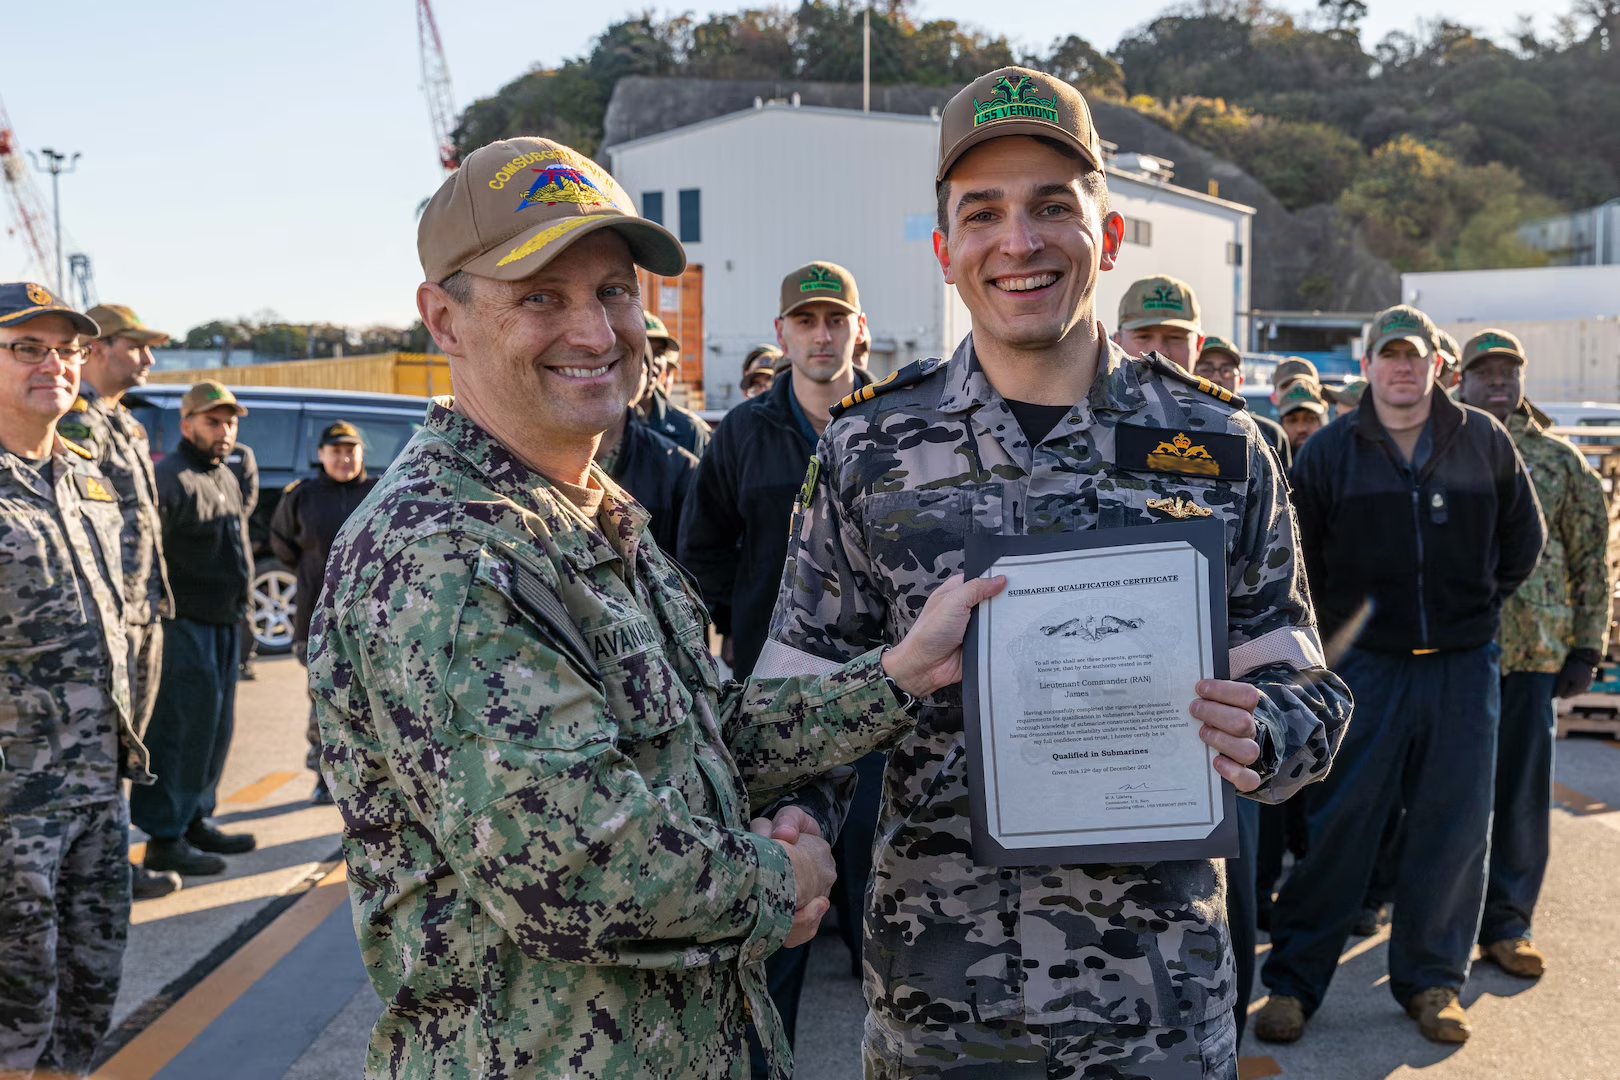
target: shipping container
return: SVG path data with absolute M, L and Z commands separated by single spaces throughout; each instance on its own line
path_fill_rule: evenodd
M 238 366 L 152 371 L 148 381 L 155 383 L 189 384 L 204 380 L 211 380 L 230 385 L 274 386 L 319 389 L 364 391 L 428 397 L 453 393 L 447 358 L 442 354 L 388 353 L 332 359 L 305 360 Z

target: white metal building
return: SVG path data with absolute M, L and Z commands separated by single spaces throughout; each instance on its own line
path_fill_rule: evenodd
M 1620 266 L 1563 266 L 1536 268 L 1412 273 L 1402 274 L 1402 301 L 1419 308 L 1439 323 L 1466 322 L 1489 324 L 1516 321 L 1583 319 L 1620 316 Z
M 743 356 L 755 342 L 773 341 L 780 281 L 789 270 L 817 258 L 839 263 L 854 272 L 874 339 L 870 367 L 879 376 L 919 357 L 948 355 L 969 328 L 967 311 L 943 280 L 932 250 L 935 198 L 932 180 L 938 149 L 938 120 L 932 117 L 762 103 L 758 107 L 604 148 L 610 170 L 648 216 L 673 229 L 704 272 L 705 396 L 708 408 L 726 408 L 740 398 L 737 382 Z M 1109 169 L 1114 208 L 1127 218 L 1127 242 L 1118 267 L 1099 281 L 1098 303 L 1105 325 L 1112 326 L 1120 297 L 1133 279 L 1165 272 L 1188 281 L 1198 293 L 1205 331 L 1246 341 L 1251 208 L 1180 188 L 1146 173 Z

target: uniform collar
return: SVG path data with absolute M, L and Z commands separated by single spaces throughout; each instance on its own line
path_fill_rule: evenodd
M 495 492 L 509 498 L 527 510 L 551 516 L 559 509 L 577 521 L 585 521 L 580 511 L 539 472 L 530 468 L 479 425 L 453 410 L 453 396 L 435 397 L 426 414 L 425 427 L 445 442 L 459 457 L 471 464 Z M 606 492 L 600 515 L 591 524 L 600 530 L 611 550 L 593 552 L 592 561 L 600 563 L 616 556 L 631 562 L 641 533 L 651 519 L 645 510 L 593 462 L 589 473 Z
M 52 493 L 58 481 L 73 469 L 73 456 L 60 435 L 53 432 L 53 446 L 45 469 L 41 472 L 25 465 L 21 456 L 0 449 L 0 467 L 9 472 L 17 485 L 43 499 L 53 499 Z
M 1097 372 L 1084 402 L 1091 411 L 1131 412 L 1146 405 L 1146 398 L 1141 388 L 1138 367 L 1123 349 L 1108 337 L 1100 323 L 1097 331 L 1103 336 Z M 943 414 L 963 412 L 1004 400 L 990 383 L 978 360 L 970 333 L 957 348 L 947 369 L 946 386 L 938 407 Z

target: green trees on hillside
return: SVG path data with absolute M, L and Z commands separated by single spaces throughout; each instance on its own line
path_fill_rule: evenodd
M 912 0 L 884 0 L 872 12 L 872 80 L 951 86 L 1014 60 L 1061 75 L 1094 97 L 1121 101 L 1246 169 L 1291 209 L 1330 203 L 1356 225 L 1370 248 L 1402 269 L 1529 264 L 1539 258 L 1512 236 L 1525 217 L 1620 197 L 1620 0 L 1576 0 L 1549 37 L 1539 37 L 1525 24 L 1509 44 L 1497 44 L 1453 23 L 1437 22 L 1366 45 L 1358 32 L 1365 0 L 1320 0 L 1316 14 L 1302 19 L 1258 0 L 1209 0 L 1167 11 L 1130 33 L 1109 56 L 1072 33 L 1057 38 L 1044 52 L 1017 54 L 1005 38 L 947 20 L 922 21 Z M 543 133 L 594 154 L 601 139 L 603 114 L 617 79 L 632 75 L 743 79 L 860 80 L 862 7 L 847 0 L 804 0 L 797 8 L 754 8 L 707 18 L 642 16 L 608 26 L 587 55 L 524 76 L 467 109 L 455 137 L 463 152 L 510 133 Z

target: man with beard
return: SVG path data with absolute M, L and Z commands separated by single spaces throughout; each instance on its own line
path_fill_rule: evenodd
M 131 793 L 131 818 L 149 836 L 144 865 L 155 871 L 173 870 L 184 877 L 217 875 L 227 869 L 221 855 L 250 852 L 256 843 L 252 834 L 225 834 L 209 822 L 232 736 L 239 657 L 239 625 L 248 602 L 251 565 L 240 483 L 225 463 L 235 445 L 239 417 L 247 413 L 229 389 L 211 380 L 193 385 L 181 399 L 181 439 L 175 452 L 164 457 L 155 470 L 175 615 L 164 620 L 163 672 L 146 739 L 158 783 Z

